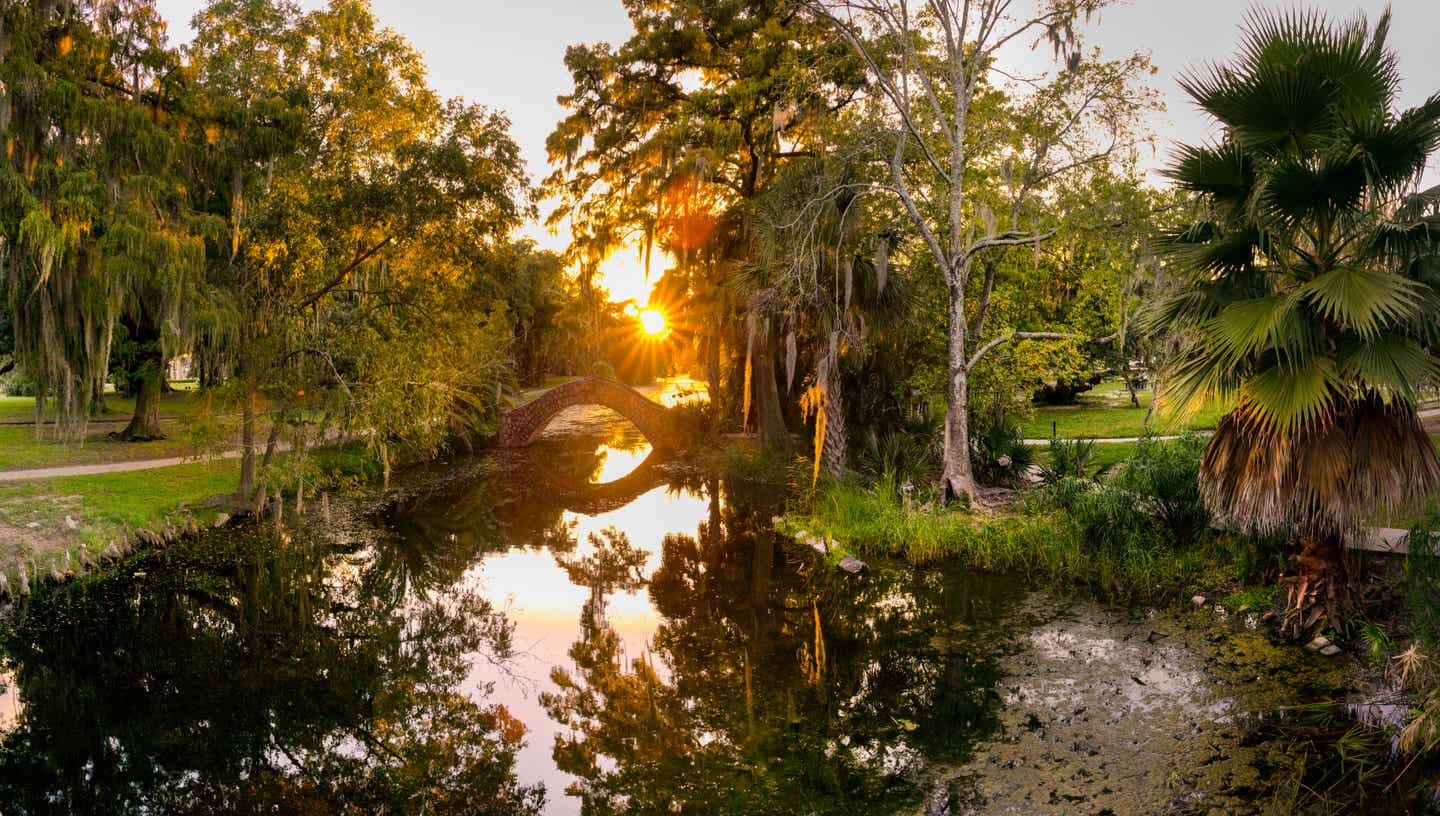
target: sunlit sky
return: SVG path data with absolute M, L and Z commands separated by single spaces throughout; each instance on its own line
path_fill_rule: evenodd
M 622 42 L 631 31 L 620 0 L 372 0 L 377 18 L 409 39 L 426 58 L 433 86 L 445 96 L 458 96 L 507 112 L 512 122 L 512 131 L 537 182 L 548 173 L 544 140 L 564 112 L 555 98 L 572 87 L 562 59 L 566 46 L 579 42 Z M 1209 124 L 1183 97 L 1175 80 L 1179 74 L 1208 60 L 1226 59 L 1237 48 L 1239 24 L 1248 10 L 1258 5 L 1248 0 L 1137 0 L 1105 11 L 1089 25 L 1088 37 L 1108 54 L 1117 57 L 1136 50 L 1149 51 L 1160 71 L 1156 81 L 1168 107 L 1150 123 L 1160 139 L 1159 152 L 1147 159 L 1152 168 L 1163 163 L 1171 144 L 1205 140 L 1210 134 Z M 1402 106 L 1413 106 L 1440 89 L 1440 48 L 1435 48 L 1435 35 L 1440 29 L 1440 0 L 1392 0 L 1395 22 L 1389 42 L 1399 57 L 1403 80 Z M 649 288 L 637 253 L 622 252 L 605 265 L 605 283 L 614 299 L 645 301 Z M 183 42 L 189 38 L 189 21 L 204 0 L 156 0 L 160 10 L 171 22 L 172 41 Z M 1381 0 L 1318 0 L 1304 4 L 1343 17 L 1362 11 L 1372 18 L 1387 5 Z M 536 223 L 525 230 L 543 246 L 562 250 L 569 239 Z M 1433 160 L 1427 182 L 1440 184 L 1440 169 Z M 306 8 L 322 6 L 324 0 L 299 0 Z M 1017 52 L 1010 58 L 1025 63 L 1035 58 Z M 1295 3 L 1263 4 L 1289 8 Z

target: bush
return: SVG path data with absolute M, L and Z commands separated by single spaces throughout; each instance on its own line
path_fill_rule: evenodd
M 1208 516 L 1198 490 L 1198 471 L 1205 440 L 1192 435 L 1173 441 L 1142 440 L 1133 456 L 1100 482 L 1083 478 L 1094 444 L 1083 441 L 1052 440 L 1052 464 L 1041 472 L 1049 487 L 1041 496 L 1041 505 L 1069 511 L 1086 541 L 1114 550 L 1129 547 L 1187 547 L 1196 542 L 1208 526 Z
M 852 451 L 852 466 L 872 480 L 917 484 L 928 481 L 938 468 L 942 451 L 940 441 L 943 437 L 943 414 L 928 410 L 907 416 L 898 427 L 881 429 L 869 424 L 856 436 Z
M 1200 495 L 1198 481 L 1200 464 L 1206 442 L 1193 433 L 1176 440 L 1164 442 L 1148 438 L 1140 440 L 1134 455 L 1107 481 L 1114 488 L 1143 498 L 1146 511 L 1158 521 L 1171 538 L 1183 545 L 1191 543 L 1208 527 L 1209 517 Z
M 1050 462 L 1041 466 L 1040 473 L 1042 482 L 1046 484 L 1054 484 L 1065 478 L 1086 478 L 1095 454 L 1095 444 L 1093 440 L 1085 439 L 1068 440 L 1053 438 L 1050 443 Z
M 992 485 L 1015 486 L 1022 482 L 1034 461 L 1034 451 L 1024 443 L 1023 436 L 1018 426 L 997 426 L 976 436 L 972 456 L 972 464 L 977 478 L 983 483 Z

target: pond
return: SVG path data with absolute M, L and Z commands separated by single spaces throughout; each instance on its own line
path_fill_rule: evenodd
M 873 562 L 859 575 L 844 574 L 773 530 L 784 495 L 776 487 L 739 484 L 650 458 L 647 444 L 617 419 L 561 422 L 532 450 L 447 461 L 410 473 L 379 509 L 339 503 L 328 520 L 315 507 L 281 539 L 269 530 L 219 531 L 42 593 L 0 614 L 5 696 L 0 698 L 0 813 L 419 813 L 542 814 L 879 814 L 1253 812 L 1296 800 L 1309 777 L 1293 746 L 1317 744 L 1288 711 L 1348 694 L 1339 664 L 1273 641 L 1243 619 L 1217 620 L 1211 611 L 1125 609 L 946 566 Z

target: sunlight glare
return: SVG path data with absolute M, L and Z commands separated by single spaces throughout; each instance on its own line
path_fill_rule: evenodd
M 646 335 L 652 337 L 658 337 L 666 331 L 666 318 L 661 310 L 654 308 L 647 308 L 639 312 L 638 317 L 641 327 Z

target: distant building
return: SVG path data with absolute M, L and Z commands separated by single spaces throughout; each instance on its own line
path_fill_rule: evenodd
M 188 380 L 192 378 L 193 362 L 193 358 L 189 353 L 181 356 L 169 359 L 167 366 L 167 379 L 173 381 Z

